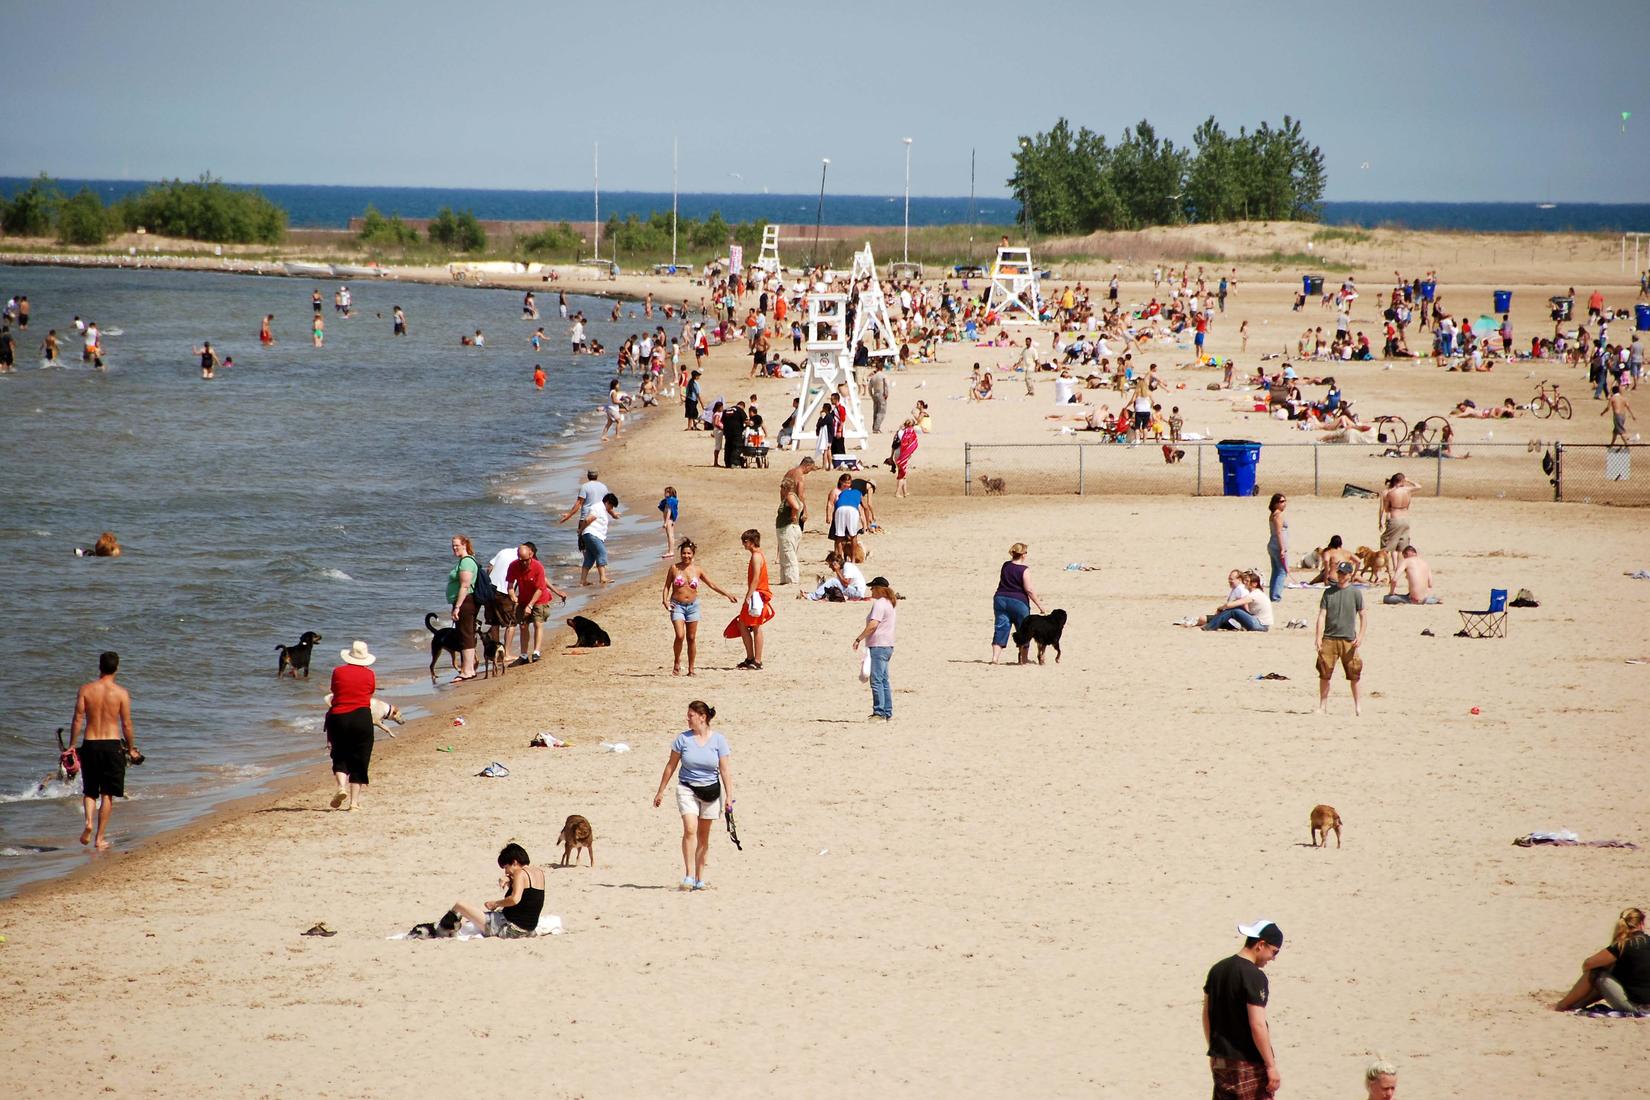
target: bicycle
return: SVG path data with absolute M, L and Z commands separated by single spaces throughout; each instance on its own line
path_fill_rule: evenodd
M 1551 393 L 1547 392 L 1548 382 L 1543 380 L 1530 404 L 1531 413 L 1539 419 L 1547 419 L 1556 413 L 1561 418 L 1566 420 L 1571 419 L 1573 410 L 1569 399 L 1560 395 L 1558 384 L 1553 384 Z

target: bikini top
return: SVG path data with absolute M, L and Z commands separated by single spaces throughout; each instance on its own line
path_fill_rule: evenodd
M 699 586 L 698 578 L 689 579 L 680 574 L 673 576 L 673 587 L 679 587 L 685 584 L 692 589 L 696 590 Z

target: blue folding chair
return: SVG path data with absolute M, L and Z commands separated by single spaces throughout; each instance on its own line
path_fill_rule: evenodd
M 1505 637 L 1507 632 L 1507 619 L 1508 590 L 1503 589 L 1492 589 L 1488 608 L 1484 610 L 1459 610 L 1463 626 L 1456 636 L 1471 638 Z

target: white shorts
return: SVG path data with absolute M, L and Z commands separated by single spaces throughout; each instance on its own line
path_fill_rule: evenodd
M 720 798 L 715 802 L 709 803 L 701 802 L 686 783 L 678 783 L 677 790 L 679 812 L 683 817 L 696 816 L 704 820 L 715 820 L 720 814 Z
M 831 537 L 844 539 L 854 537 L 861 533 L 861 514 L 859 508 L 850 505 L 837 508 L 834 513 Z

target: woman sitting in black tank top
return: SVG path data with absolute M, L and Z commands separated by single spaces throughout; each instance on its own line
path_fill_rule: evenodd
M 529 856 L 520 845 L 512 842 L 500 850 L 497 864 L 505 872 L 500 884 L 507 892 L 506 897 L 482 903 L 479 908 L 467 902 L 454 902 L 452 910 L 477 926 L 489 937 L 517 938 L 535 935 L 545 898 L 543 869 L 530 866 Z

